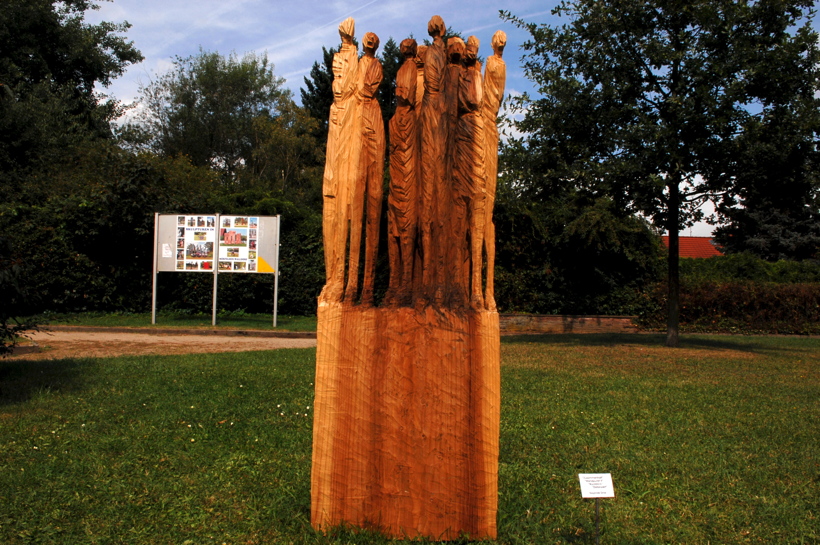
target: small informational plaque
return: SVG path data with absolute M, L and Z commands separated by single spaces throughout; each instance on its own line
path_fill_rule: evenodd
M 582 498 L 615 498 L 613 481 L 610 473 L 597 473 L 595 474 L 579 474 Z

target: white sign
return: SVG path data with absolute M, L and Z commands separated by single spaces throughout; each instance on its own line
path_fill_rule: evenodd
M 173 254 L 172 252 L 171 245 L 166 243 L 165 243 L 163 244 L 162 245 L 162 257 L 165 258 L 173 258 Z
M 579 474 L 582 498 L 615 498 L 613 481 L 610 473 L 602 473 L 600 474 Z

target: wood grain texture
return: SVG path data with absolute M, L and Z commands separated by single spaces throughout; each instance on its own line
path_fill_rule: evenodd
M 483 285 L 484 249 L 490 256 L 492 203 L 488 198 L 488 153 L 486 124 L 490 123 L 483 96 L 490 82 L 496 116 L 503 86 L 497 70 L 482 79 L 477 38 L 452 38 L 446 49 L 442 38 L 446 27 L 440 17 L 434 15 L 427 27 L 433 42 L 420 55 L 414 39 L 403 40 L 400 48 L 404 61 L 397 74 L 395 116 L 389 121 L 390 177 L 388 207 L 389 290 L 379 307 L 373 297 L 373 277 L 380 220 L 384 135 L 376 95 L 383 72 L 374 55 L 379 38 L 367 32 L 362 40 L 364 56 L 356 58 L 351 19 L 340 24 L 341 49 L 334 57 L 334 101 L 331 112 L 325 180 L 324 223 L 327 281 L 319 300 L 313 462 L 311 482 L 312 524 L 321 531 L 343 524 L 377 529 L 391 536 L 451 540 L 467 535 L 475 539 L 496 537 L 497 483 L 500 400 L 500 323 L 491 298 L 491 271 L 487 270 L 487 289 Z M 365 246 L 364 273 L 359 272 L 360 247 Z M 497 132 L 489 145 L 497 149 Z
M 451 312 L 428 308 L 368 308 L 324 303 L 319 306 L 319 319 L 312 480 L 312 524 L 321 531 L 343 523 L 379 530 L 393 537 L 426 537 L 437 540 L 451 540 L 465 534 L 475 539 L 496 537 L 497 485 L 500 391 L 498 314 L 486 311 Z

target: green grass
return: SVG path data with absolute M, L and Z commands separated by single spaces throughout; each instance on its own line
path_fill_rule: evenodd
M 105 313 L 89 312 L 72 314 L 50 314 L 43 317 L 41 323 L 60 325 L 75 325 L 105 327 L 145 327 L 168 328 L 212 328 L 212 315 L 168 312 L 157 312 L 156 325 L 151 325 L 151 313 Z M 277 315 L 277 328 L 272 327 L 272 314 L 226 313 L 217 314 L 217 329 L 249 329 L 287 331 L 316 331 L 316 317 Z
M 612 472 L 617 498 L 603 501 L 601 544 L 820 543 L 820 338 L 685 336 L 681 350 L 662 349 L 659 335 L 514 337 L 503 339 L 499 543 L 593 543 L 594 502 L 580 499 L 578 472 Z M 387 542 L 376 535 L 339 531 L 327 537 L 314 533 L 309 524 L 309 486 L 314 350 L 283 350 L 275 352 L 23 362 L 0 360 L 0 543 L 127 543 L 131 544 L 348 543 Z

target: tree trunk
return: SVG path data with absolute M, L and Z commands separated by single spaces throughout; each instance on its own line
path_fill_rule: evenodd
M 669 239 L 668 254 L 668 306 L 666 347 L 679 347 L 679 302 L 680 290 L 679 267 L 679 232 L 680 198 L 679 189 L 681 176 L 679 172 L 674 172 L 672 176 L 668 187 L 669 191 L 668 212 L 668 223 L 667 227 Z

